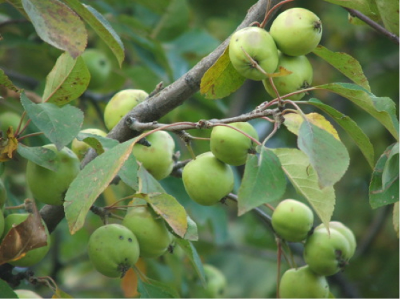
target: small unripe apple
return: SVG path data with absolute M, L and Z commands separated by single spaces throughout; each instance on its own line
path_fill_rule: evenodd
M 217 126 L 212 129 L 210 140 L 210 148 L 215 157 L 225 163 L 236 166 L 242 165 L 246 163 L 248 153 L 254 148 L 255 144 L 252 140 L 241 133 L 231 128 L 224 126 Z M 258 140 L 258 136 L 257 132 L 251 124 L 246 122 L 238 122 L 232 123 L 230 125 L 246 133 L 257 140 Z
M 333 275 L 341 270 L 343 270 L 348 263 L 351 253 L 350 245 L 345 236 L 335 229 L 331 228 L 329 232 L 325 229 L 314 230 L 313 234 L 307 238 L 304 248 L 304 254 L 303 254 L 305 262 L 309 265 L 310 269 L 317 274 L 325 276 Z
M 225 275 L 217 268 L 212 265 L 208 264 L 204 264 L 203 267 L 205 275 L 206 284 L 205 289 L 207 298 L 223 298 L 225 294 L 227 286 L 227 283 Z
M 2 209 L 6 201 L 6 196 L 7 196 L 5 187 L 3 182 L 0 178 L 0 209 Z
M 50 249 L 51 241 L 50 235 L 48 231 L 47 227 L 44 221 L 42 219 L 42 224 L 44 225 L 47 237 L 47 245 L 42 247 L 36 248 L 26 252 L 25 256 L 17 260 L 9 262 L 12 265 L 20 267 L 29 267 L 36 264 L 42 260 L 46 255 Z M 6 216 L 4 223 L 4 232 L 2 238 L 6 236 L 13 226 L 15 226 L 23 222 L 28 218 L 29 214 L 27 213 L 13 213 Z
M 233 172 L 229 165 L 220 161 L 209 151 L 198 156 L 187 164 L 183 169 L 182 176 L 184 187 L 191 199 L 200 204 L 207 206 L 215 204 L 232 191 L 234 183 L 234 179 Z
M 230 60 L 235 69 L 243 76 L 250 79 L 259 81 L 267 77 L 254 66 L 246 53 L 267 73 L 272 73 L 275 71 L 278 64 L 278 52 L 274 40 L 267 31 L 259 27 L 246 27 L 235 32 L 231 37 L 229 45 L 229 54 Z
M 20 123 L 21 115 L 18 114 L 12 111 L 7 111 L 0 113 L 0 133 L 2 130 L 3 134 L 3 137 L 6 136 L 6 133 L 9 127 L 13 127 L 14 131 L 15 132 L 18 127 L 19 123 Z
M 90 147 L 89 144 L 86 143 L 75 138 L 72 142 L 71 145 L 71 149 L 77 156 L 81 161 Z M 108 134 L 102 130 L 95 128 L 89 128 L 79 131 L 82 133 L 88 133 L 104 137 Z
M 288 56 L 281 53 L 279 55 L 279 61 L 278 68 L 283 67 L 293 73 L 285 76 L 277 77 L 273 78 L 273 81 L 278 92 L 280 96 L 282 96 L 311 86 L 313 79 L 313 69 L 311 64 L 306 56 Z M 271 97 L 276 98 L 277 96 L 268 78 L 262 82 L 266 90 Z M 287 98 L 295 101 L 299 100 L 304 97 L 305 93 L 304 92 L 293 95 Z
M 136 89 L 126 89 L 118 92 L 113 96 L 107 104 L 104 111 L 104 118 L 105 124 L 108 130 L 110 130 L 131 110 L 142 101 L 148 97 L 148 93 L 142 90 Z
M 76 177 L 80 170 L 80 161 L 74 152 L 70 148 L 65 147 L 60 151 L 57 150 L 54 144 L 49 144 L 42 147 L 49 149 L 57 154 L 54 160 L 54 165 L 58 166 L 57 171 L 53 171 L 38 165 L 28 160 L 26 171 L 26 180 L 34 198 L 40 202 L 52 205 L 62 205 L 64 201 L 64 196 L 70 184 Z
M 357 245 L 355 236 L 351 229 L 346 226 L 341 222 L 337 221 L 330 221 L 329 224 L 330 229 L 334 229 L 343 234 L 343 235 L 347 240 L 349 242 L 350 248 L 350 258 L 354 255 L 356 248 Z M 318 229 L 326 230 L 326 227 L 323 225 L 325 224 L 321 224 L 314 229 L 316 230 L 320 230 Z
M 122 224 L 132 231 L 135 235 L 139 244 L 140 250 L 140 256 L 150 258 L 155 258 L 160 256 L 166 252 L 172 241 L 172 235 L 168 230 L 165 221 L 154 213 L 149 206 L 138 206 L 129 208 L 129 209 L 123 220 Z
M 296 269 L 293 268 L 286 271 L 281 278 L 279 288 L 279 292 L 280 298 L 328 298 L 329 294 L 329 286 L 325 277 L 315 274 L 307 265 Z
M 274 40 L 278 49 L 287 55 L 294 56 L 299 56 L 308 54 L 316 48 L 320 41 L 322 36 L 322 23 L 317 15 L 306 9 L 297 7 L 286 10 L 279 14 L 273 22 L 270 29 L 270 33 Z
M 162 180 L 170 174 L 173 168 L 174 161 L 173 160 L 173 156 L 175 148 L 175 143 L 173 139 L 169 133 L 165 131 L 156 131 L 145 138 L 152 145 L 148 147 L 144 145 L 140 144 L 135 144 L 132 151 L 133 154 L 139 162 L 141 162 L 144 168 L 158 180 Z
M 272 225 L 276 233 L 281 237 L 287 241 L 292 242 L 299 242 L 305 240 L 313 225 L 314 217 L 312 210 L 308 206 L 301 202 L 296 200 L 290 199 L 285 200 L 281 201 L 275 209 L 272 215 Z
M 104 86 L 111 73 L 112 67 L 111 61 L 110 61 L 105 53 L 98 49 L 91 48 L 93 49 L 86 49 L 82 55 L 83 60 L 84 60 L 87 67 L 91 76 L 91 78 L 88 87 L 90 89 L 98 89 Z
M 18 297 L 20 299 L 39 299 L 44 298 L 36 293 L 30 290 L 24 289 L 17 289 L 19 290 L 14 290 L 14 292 Z

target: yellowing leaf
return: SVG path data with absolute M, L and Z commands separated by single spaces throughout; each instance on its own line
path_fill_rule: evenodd
M 17 150 L 18 146 L 18 141 L 16 137 L 14 135 L 14 131 L 12 127 L 9 127 L 7 131 L 7 135 L 5 139 L 4 138 L 0 138 L 0 162 L 4 162 L 7 161 L 13 157 L 13 153 Z
M 310 114 L 306 114 L 306 118 L 312 123 L 316 126 L 330 133 L 338 140 L 340 140 L 340 139 L 336 130 L 333 126 L 323 115 L 316 113 L 308 113 Z M 301 115 L 296 113 L 289 113 L 284 116 L 285 120 L 284 123 L 286 127 L 287 127 L 289 131 L 297 135 L 298 135 L 299 129 L 304 120 L 303 119 Z

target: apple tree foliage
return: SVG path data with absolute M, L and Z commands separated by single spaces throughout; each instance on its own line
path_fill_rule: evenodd
M 328 278 L 331 295 L 338 297 L 398 297 L 398 252 L 399 151 L 398 92 L 398 0 L 255 1 L 228 1 L 200 1 L 174 0 L 135 1 L 19 0 L 0 2 L 0 124 L 7 123 L 0 136 L 0 202 L 4 216 L 16 211 L 32 213 L 29 219 L 13 228 L 0 245 L 0 295 L 17 299 L 16 289 L 30 288 L 42 296 L 65 297 L 139 297 L 143 298 L 212 296 L 204 269 L 213 263 L 224 272 L 224 297 L 275 297 L 283 267 L 304 265 L 302 247 L 275 237 L 271 224 L 271 210 L 286 198 L 294 198 L 308 204 L 315 214 L 315 225 L 327 225 L 334 219 L 353 229 L 359 247 L 345 271 Z M 258 21 L 267 29 L 278 11 L 297 6 L 307 8 L 320 16 L 324 30 L 320 44 L 307 56 L 313 67 L 314 79 L 312 84 L 301 91 L 307 94 L 299 101 L 291 101 L 288 95 L 270 96 L 259 81 L 246 80 L 233 66 L 229 57 L 229 35 Z M 170 251 L 155 259 L 142 258 L 120 279 L 107 278 L 96 272 L 87 255 L 89 235 L 104 223 L 120 223 L 132 199 L 149 206 L 157 217 L 165 221 L 174 238 Z M 190 199 L 182 183 L 182 169 L 195 156 L 210 150 L 209 139 L 213 127 L 249 121 L 258 133 L 260 141 L 243 166 L 232 167 L 235 182 L 232 192 L 215 205 L 203 207 Z M 65 193 L 63 206 L 53 206 L 34 201 L 25 180 L 26 161 L 57 172 L 54 153 L 43 146 L 52 143 L 59 150 L 70 146 L 74 139 L 86 142 L 91 148 L 81 162 L 81 169 Z M 168 130 L 175 141 L 174 168 L 170 176 L 158 182 L 131 154 L 138 141 L 157 130 Z M 103 117 L 105 105 L 116 92 L 129 88 L 137 88 L 149 93 L 149 97 L 130 111 L 105 137 L 81 132 L 84 128 L 96 128 L 107 131 Z M 8 263 L 43 245 L 43 225 L 33 230 L 33 223 L 41 223 L 42 217 L 52 235 L 52 246 L 47 257 L 31 268 L 15 268 Z M 106 79 L 94 88 L 89 85 L 96 72 L 91 72 L 89 63 L 81 56 L 87 48 L 101 50 L 107 59 L 107 74 L 97 74 Z M 10 124 L 2 115 L 10 111 L 19 115 L 21 122 Z M 272 77 L 284 78 L 290 74 L 282 67 Z

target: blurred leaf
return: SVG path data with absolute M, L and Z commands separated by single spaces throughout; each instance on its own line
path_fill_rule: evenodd
M 5 281 L 1 279 L 0 280 L 0 286 L 1 294 L 1 298 L 20 298 L 15 293 L 8 283 Z
M 320 114 L 316 113 L 310 113 L 305 115 L 308 121 L 309 121 L 318 127 L 330 133 L 338 140 L 340 140 L 340 139 L 336 130 L 332 125 L 325 117 Z M 291 132 L 297 135 L 298 135 L 300 127 L 303 122 L 303 118 L 300 114 L 296 113 L 288 113 L 284 115 L 284 120 L 285 118 L 284 124 L 288 129 Z
M 183 206 L 172 196 L 168 194 L 164 193 L 151 193 L 146 199 L 156 213 L 163 218 L 177 235 L 183 238 L 187 231 L 188 226 L 187 219 L 187 215 L 185 210 Z
M 399 143 L 396 143 L 391 150 L 388 156 L 388 158 L 385 164 L 382 175 L 382 184 L 383 188 L 387 188 L 397 180 L 399 180 Z
M 51 103 L 44 103 L 36 104 L 34 103 L 26 97 L 25 93 L 21 93 L 21 102 L 27 113 L 27 114 L 32 121 L 46 137 L 48 137 L 51 142 L 55 144 L 58 150 L 61 150 L 63 147 L 71 142 L 79 132 L 84 118 L 83 112 L 78 108 L 68 105 L 61 107 Z
M 87 32 L 84 24 L 77 14 L 66 5 L 58 0 L 22 0 L 23 6 L 40 38 L 47 43 L 59 49 L 66 51 L 74 58 L 80 55 L 84 50 L 87 44 Z
M 17 139 L 14 135 L 14 132 L 13 127 L 10 126 L 7 130 L 6 134 L 6 138 L 0 138 L 0 162 L 4 162 L 9 160 L 13 158 L 14 154 L 14 153 L 18 148 L 19 143 Z
M 202 77 L 200 87 L 200 91 L 206 98 L 211 99 L 218 99 L 223 98 L 227 96 L 235 91 L 245 82 L 246 78 L 241 75 L 236 71 L 231 62 L 229 56 L 229 47 L 227 47 L 221 56 L 217 60 L 206 72 Z
M 59 106 L 66 104 L 80 96 L 86 89 L 90 80 L 90 74 L 81 56 L 74 60 L 68 53 L 63 53 L 57 60 L 52 70 L 46 78 L 46 83 L 43 95 L 43 102 L 53 103 Z
M 138 281 L 138 292 L 140 293 L 140 297 L 138 298 L 179 298 L 179 296 L 176 291 L 169 284 L 154 280 L 155 279 L 146 278 L 146 281 L 142 281 L 140 278 Z
M 126 298 L 130 298 L 134 297 L 135 298 L 139 296 L 138 289 L 137 291 L 138 285 L 138 275 L 134 269 L 130 268 L 125 274 L 123 278 L 121 280 L 121 288 L 124 293 L 124 297 Z M 142 258 L 140 258 L 137 262 L 134 267 L 141 273 L 145 275 L 147 271 L 146 266 L 146 264 Z
M 278 158 L 272 151 L 262 146 L 260 155 L 248 154 L 244 174 L 238 193 L 238 215 L 241 215 L 260 205 L 278 200 L 283 196 L 286 188 L 286 179 Z
M 323 223 L 327 226 L 330 220 L 334 210 L 335 200 L 335 192 L 332 186 L 329 186 L 322 189 L 319 186 L 318 178 L 316 172 L 310 164 L 309 158 L 301 151 L 296 149 L 283 148 L 273 150 L 280 160 L 283 170 L 288 178 L 299 194 L 303 195 L 311 205 Z
M 25 253 L 33 249 L 39 248 L 47 245 L 47 235 L 46 230 L 42 222 L 42 219 L 35 205 L 35 201 L 31 199 L 27 199 L 25 202 L 29 215 L 26 220 L 17 225 L 13 226 L 4 237 L 0 245 L 0 265 L 10 261 L 19 259 L 25 256 Z
M 140 4 L 154 12 L 158 14 L 163 14 L 172 0 L 154 0 L 150 1 L 146 0 L 136 0 L 135 2 Z
M 22 144 L 19 144 L 17 151 L 20 155 L 26 159 L 31 161 L 36 164 L 40 166 L 48 169 L 53 171 L 57 171 L 58 167 L 58 166 L 55 162 L 56 154 L 55 152 L 49 149 L 42 147 L 29 147 Z
M 73 297 L 62 290 L 57 286 L 55 291 L 52 297 L 53 298 L 75 298 Z
M 220 43 L 217 39 L 213 37 L 210 33 L 203 29 L 199 28 L 194 28 L 187 31 L 176 39 L 169 43 L 168 42 L 168 46 L 172 47 L 174 51 L 180 55 L 189 53 L 194 54 L 199 56 L 203 56 L 208 54 L 214 50 Z
M 341 141 L 338 141 L 333 135 L 309 122 L 304 121 L 300 127 L 298 137 L 298 145 L 299 149 L 306 153 L 310 160 L 310 162 L 317 174 L 319 179 L 319 183 L 321 188 L 332 186 L 342 178 L 349 165 L 350 158 L 347 150 Z
M 0 86 L 5 86 L 5 87 L 14 91 L 18 92 L 20 91 L 18 87 L 16 87 L 4 72 L 1 68 L 0 71 Z
M 383 186 L 383 172 L 389 157 L 392 150 L 396 144 L 391 144 L 380 157 L 377 162 L 374 170 L 372 176 L 369 188 L 369 200 L 370 204 L 373 209 L 394 203 L 399 201 L 399 179 L 397 173 L 397 179 L 387 186 Z M 398 173 L 398 164 L 397 166 L 397 171 Z
M 397 234 L 398 239 L 399 237 L 399 202 L 395 202 L 393 208 L 393 223 L 394 229 Z
M 363 154 L 371 167 L 372 169 L 374 166 L 374 149 L 368 137 L 351 118 L 347 116 L 336 110 L 330 106 L 323 103 L 317 99 L 310 99 L 309 103 L 315 106 L 325 112 L 337 122 L 349 135 L 360 149 Z
M 29 18 L 24 9 L 22 2 L 22 0 L 7 0 L 7 4 L 8 3 L 14 6 L 19 12 L 20 13 L 25 17 L 28 19 L 29 19 Z
M 385 27 L 387 29 L 398 36 L 399 34 L 399 1 L 397 0 L 375 0 L 378 9 L 382 20 Z
M 121 66 L 125 56 L 124 50 L 124 46 L 119 36 L 115 31 L 107 20 L 96 10 L 92 7 L 88 5 L 83 4 L 77 0 L 65 0 L 66 3 L 79 14 L 80 17 L 87 22 L 98 35 L 108 46 L 112 51 L 116 57 L 120 66 Z
M 380 122 L 393 136 L 397 141 L 399 138 L 399 122 L 397 118 L 396 106 L 392 99 L 385 97 L 377 97 L 363 88 L 357 85 L 346 83 L 331 83 L 315 87 L 318 89 L 324 89 L 338 94 L 348 99 L 370 114 Z
M 333 52 L 326 48 L 320 45 L 312 52 L 326 61 L 352 81 L 357 84 L 365 88 L 366 90 L 371 91 L 368 80 L 365 76 L 363 72 L 362 68 L 359 62 L 348 54 L 340 52 Z
M 121 168 L 124 163 L 131 153 L 135 140 L 129 140 L 110 149 L 87 164 L 78 174 L 78 175 L 70 185 L 65 197 L 64 207 L 66 220 L 67 220 L 70 232 L 72 234 L 79 230 L 84 224 L 86 216 L 92 205 L 98 197 L 107 187 Z
M 184 239 L 176 238 L 175 240 L 176 242 L 182 249 L 188 257 L 195 270 L 203 284 L 206 282 L 205 277 L 203 266 L 203 265 L 199 256 L 196 249 L 190 241 Z

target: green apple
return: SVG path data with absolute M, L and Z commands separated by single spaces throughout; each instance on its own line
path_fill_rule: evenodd
M 272 73 L 276 70 L 278 63 L 278 52 L 274 40 L 268 32 L 262 28 L 258 27 L 247 27 L 237 31 L 231 36 L 229 46 L 229 54 L 230 60 L 234 68 L 243 76 L 250 79 L 259 81 L 267 77 L 253 65 L 247 54 L 267 73 Z
M 49 144 L 42 147 L 51 150 L 56 153 L 56 157 L 54 163 L 57 167 L 57 171 L 53 171 L 33 163 L 32 161 L 28 161 L 26 171 L 26 180 L 34 198 L 40 202 L 52 205 L 63 205 L 65 193 L 66 192 L 70 184 L 76 177 L 80 170 L 80 161 L 74 152 L 65 146 L 61 151 L 57 150 L 54 144 Z
M 20 267 L 29 267 L 34 265 L 41 261 L 45 257 L 49 250 L 51 245 L 51 239 L 46 224 L 42 219 L 42 224 L 44 225 L 47 237 L 47 245 L 42 247 L 36 248 L 26 252 L 25 256 L 17 260 L 9 262 L 12 265 Z M 8 215 L 7 215 L 4 221 L 4 232 L 2 238 L 6 236 L 13 226 L 15 226 L 25 221 L 28 217 L 30 213 L 13 213 Z
M 5 187 L 3 182 L 1 178 L 0 180 L 0 209 L 2 209 L 6 201 L 7 195 Z
M 350 248 L 350 258 L 354 255 L 356 248 L 357 244 L 355 236 L 351 229 L 346 226 L 341 222 L 337 221 L 330 221 L 329 224 L 330 229 L 334 229 L 343 234 L 343 235 L 347 240 L 349 242 Z M 320 230 L 318 229 L 326 230 L 326 227 L 323 225 L 325 224 L 321 224 L 314 229 L 316 230 Z
M 282 96 L 311 86 L 313 79 L 313 69 L 311 64 L 306 56 L 288 56 L 281 53 L 279 55 L 279 61 L 278 68 L 283 67 L 293 73 L 285 76 L 277 77 L 273 78 L 273 81 L 278 92 L 280 96 Z M 262 81 L 265 88 L 268 93 L 271 97 L 276 98 L 277 96 L 269 80 L 267 79 Z M 304 92 L 293 95 L 287 98 L 295 101 L 299 100 L 304 97 L 305 93 Z
M 279 288 L 279 292 L 280 298 L 328 298 L 329 294 L 329 286 L 325 277 L 315 274 L 307 265 L 296 269 L 293 268 L 286 271 L 282 276 L 280 282 Z
M 126 89 L 118 92 L 113 96 L 107 104 L 104 111 L 104 118 L 105 124 L 108 130 L 110 130 L 130 111 L 137 105 L 141 102 L 148 97 L 148 93 L 142 90 L 138 89 Z
M 205 289 L 207 298 L 223 298 L 226 292 L 227 284 L 226 278 L 224 274 L 217 268 L 212 265 L 208 264 L 204 264 L 203 266 L 205 277 L 206 282 Z
M 345 268 L 351 255 L 350 245 L 345 236 L 335 229 L 331 228 L 329 232 L 323 229 L 315 230 L 312 235 L 307 238 L 304 248 L 304 254 L 303 254 L 305 262 L 309 265 L 310 269 L 317 274 L 325 276 L 333 275 Z
M 112 68 L 112 65 L 106 54 L 98 49 L 92 48 L 90 49 L 86 49 L 82 55 L 83 60 L 84 60 L 87 67 L 91 76 L 91 78 L 88 87 L 90 89 L 98 89 L 104 86 L 110 76 Z
M 136 157 L 137 161 L 141 162 L 144 168 L 158 180 L 162 180 L 170 174 L 173 168 L 174 161 L 173 160 L 173 156 L 175 148 L 175 143 L 173 139 L 169 133 L 165 131 L 157 131 L 146 137 L 146 140 L 150 142 L 151 146 L 148 147 L 144 145 L 140 144 L 135 144 L 132 151 L 133 155 Z
M 287 55 L 296 56 L 306 55 L 315 49 L 320 42 L 322 35 L 322 23 L 317 15 L 306 9 L 297 7 L 286 10 L 278 15 L 273 22 L 270 28 L 270 33 L 274 40 L 278 49 Z
M 7 111 L 0 113 L 0 132 L 3 132 L 3 136 L 6 136 L 6 133 L 9 127 L 13 127 L 14 131 L 18 128 L 19 122 L 20 124 L 21 115 L 18 114 L 12 111 Z
M 272 225 L 276 233 L 281 237 L 287 241 L 292 242 L 298 242 L 302 241 L 306 239 L 313 226 L 314 216 L 312 210 L 308 206 L 301 202 L 293 199 L 287 199 L 280 202 L 272 214 Z
M 72 142 L 71 145 L 71 149 L 77 156 L 80 160 L 82 160 L 87 151 L 90 147 L 90 145 L 83 141 L 79 141 L 79 140 L 75 138 Z M 87 129 L 81 130 L 80 133 L 88 133 L 104 137 L 108 134 L 102 130 L 95 128 L 89 128 Z
M 14 290 L 14 292 L 18 297 L 18 298 L 22 299 L 26 298 L 27 299 L 38 299 L 43 298 L 35 292 L 31 291 L 32 290 L 22 289 L 17 289 L 19 290 Z
M 234 183 L 234 179 L 233 172 L 229 165 L 219 160 L 209 151 L 198 156 L 187 164 L 183 169 L 182 176 L 184 187 L 191 199 L 200 204 L 207 206 L 215 204 L 232 191 Z
M 88 244 L 88 253 L 90 260 L 97 271 L 108 277 L 116 278 L 118 277 L 122 278 L 129 269 L 138 261 L 140 250 L 138 242 L 135 235 L 130 230 L 124 226 L 119 224 L 107 224 L 96 229 L 90 236 Z
M 231 128 L 224 126 L 217 126 L 212 129 L 210 140 L 210 148 L 215 157 L 225 163 L 236 166 L 242 165 L 246 163 L 247 155 L 255 146 L 254 142 L 249 138 L 241 133 Z M 238 122 L 234 123 L 229 124 L 245 133 L 258 140 L 258 136 L 257 132 L 251 124 L 246 122 Z
M 166 252 L 172 241 L 172 235 L 168 230 L 165 221 L 154 213 L 149 206 L 138 206 L 129 208 L 123 220 L 122 224 L 131 230 L 135 235 L 139 244 L 140 250 L 140 256 L 148 258 L 155 258 L 160 256 Z

